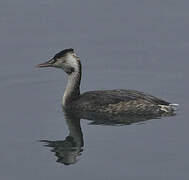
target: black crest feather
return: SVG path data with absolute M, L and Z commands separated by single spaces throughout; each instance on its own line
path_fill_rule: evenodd
M 55 59 L 60 58 L 64 56 L 68 53 L 70 52 L 74 52 L 74 49 L 72 48 L 68 48 L 70 49 L 65 49 L 61 51 L 54 56 Z

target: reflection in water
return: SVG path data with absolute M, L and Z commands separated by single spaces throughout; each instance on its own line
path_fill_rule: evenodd
M 90 112 L 82 112 L 64 111 L 65 120 L 66 120 L 68 127 L 69 131 L 69 135 L 64 139 L 66 140 L 59 141 L 41 140 L 41 142 L 45 142 L 47 147 L 51 147 L 52 149 L 51 151 L 55 153 L 55 155 L 57 158 L 57 162 L 62 163 L 66 165 L 75 164 L 77 161 L 77 157 L 82 154 L 81 153 L 83 150 L 84 143 L 82 131 L 80 124 L 80 119 L 92 120 L 90 124 L 97 125 L 112 125 L 110 126 L 119 125 L 130 125 L 134 123 L 138 123 L 146 121 L 152 119 L 159 118 L 161 117 L 149 116 L 132 116 L 124 114 L 111 115 L 107 114 L 102 114 Z
M 113 126 L 118 125 L 130 125 L 136 123 L 140 123 L 148 120 L 155 119 L 159 119 L 161 118 L 161 116 L 153 115 L 136 115 L 125 113 L 110 114 L 108 113 L 99 113 L 83 111 L 77 111 L 76 113 L 75 111 L 74 114 L 81 119 L 91 120 L 90 124 L 95 125 L 109 125 Z M 175 114 L 174 112 L 168 115 L 166 116 L 174 116 Z M 67 111 L 66 113 L 72 113 L 74 113 L 71 111 Z M 163 118 L 165 115 L 162 115 Z
M 41 142 L 45 142 L 47 147 L 52 147 L 52 152 L 55 152 L 55 156 L 57 157 L 57 162 L 62 163 L 66 165 L 75 164 L 77 161 L 77 156 L 81 155 L 82 150 L 83 151 L 82 147 L 84 146 L 83 135 L 81 129 L 80 122 L 80 118 L 77 117 L 72 114 L 68 113 L 65 113 L 65 119 L 67 123 L 69 131 L 69 135 L 64 139 L 66 140 L 58 141 L 53 141 L 45 140 L 41 140 Z

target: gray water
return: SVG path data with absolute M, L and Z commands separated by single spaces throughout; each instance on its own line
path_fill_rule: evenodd
M 75 1 L 51 0 L 35 0 L 31 1 L 17 0 L 0 0 L 0 7 L 0 99 L 0 179 L 4 180 L 63 179 L 78 179 L 84 180 L 109 179 L 176 180 L 180 179 L 184 180 L 189 178 L 189 160 L 188 156 L 189 148 L 188 138 L 189 134 L 188 128 L 189 122 L 187 113 L 189 104 L 188 93 L 189 87 L 188 83 L 189 71 L 189 10 L 189 1 L 163 0 L 154 1 L 150 0 L 128 0 L 124 1 L 118 0 Z M 61 162 L 56 162 L 59 154 L 55 154 L 53 147 L 46 147 L 47 143 L 40 140 L 64 142 L 69 133 L 68 127 L 61 106 L 61 99 L 66 83 L 66 76 L 61 70 L 53 69 L 36 69 L 34 65 L 49 59 L 61 49 L 73 47 L 82 61 L 83 68 L 82 91 L 101 89 L 113 89 L 120 88 L 144 91 L 171 102 L 180 104 L 180 108 L 176 116 L 150 120 L 144 122 L 118 126 L 104 125 L 93 125 L 87 120 L 81 120 L 81 130 L 83 134 L 84 146 L 72 164 L 66 165 Z

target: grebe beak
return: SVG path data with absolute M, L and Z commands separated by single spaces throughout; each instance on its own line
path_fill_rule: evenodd
M 53 57 L 52 59 L 46 62 L 36 65 L 36 67 L 40 68 L 43 67 L 53 67 L 53 65 L 56 61 Z

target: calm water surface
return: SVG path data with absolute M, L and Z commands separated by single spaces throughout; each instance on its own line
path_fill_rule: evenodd
M 189 179 L 189 160 L 188 156 L 189 148 L 188 138 L 189 134 L 188 129 L 189 125 L 188 114 L 189 100 L 188 96 L 189 88 L 188 82 L 189 72 L 189 34 L 189 2 L 185 0 L 178 1 L 174 0 L 155 1 L 145 0 L 110 1 L 100 0 L 91 2 L 87 1 L 36 0 L 32 1 L 17 0 L 13 1 L 0 1 L 0 47 L 1 51 L 0 80 L 0 179 L 7 180 L 38 179 L 42 180 L 59 179 L 113 179 L 176 180 L 180 179 L 185 180 Z M 66 76 L 61 70 L 51 69 L 36 69 L 34 65 L 47 60 L 58 51 L 69 47 L 75 48 L 82 61 L 83 66 L 82 91 L 98 89 L 111 89 L 120 88 L 141 90 L 163 98 L 171 102 L 180 104 L 180 110 L 176 116 L 136 123 L 129 125 L 114 126 L 110 125 L 93 125 L 90 121 L 82 119 L 66 118 L 61 108 L 61 99 L 66 83 Z M 69 133 L 75 138 L 68 137 Z

